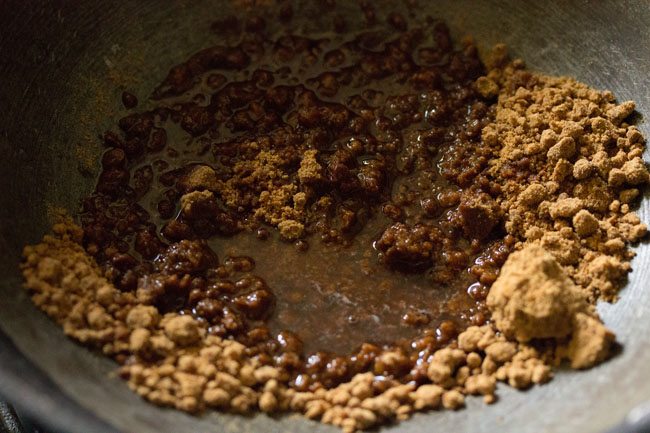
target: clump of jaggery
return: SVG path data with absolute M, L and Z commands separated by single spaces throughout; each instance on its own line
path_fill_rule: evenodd
M 523 249 L 512 254 L 501 269 L 499 277 L 492 287 L 487 299 L 488 306 L 492 312 L 492 318 L 497 328 L 507 336 L 521 342 L 526 342 L 536 338 L 562 338 L 571 334 L 575 317 L 578 313 L 589 311 L 589 305 L 586 298 L 565 273 L 554 257 L 538 245 L 526 245 Z
M 630 268 L 629 262 L 634 254 L 627 246 L 646 236 L 647 228 L 630 208 L 640 194 L 639 187 L 648 183 L 650 176 L 641 158 L 645 141 L 636 128 L 624 122 L 634 111 L 633 101 L 616 104 L 611 93 L 597 91 L 566 77 L 550 77 L 526 71 L 520 61 L 508 62 L 504 46 L 497 46 L 488 60 L 489 74 L 476 82 L 479 89 L 500 88 L 495 123 L 483 129 L 483 139 L 499 143 L 499 156 L 490 160 L 488 172 L 502 187 L 499 202 L 506 215 L 505 230 L 517 239 L 519 251 L 511 255 L 491 289 L 488 300 L 495 326 L 507 336 L 521 342 L 537 339 L 551 338 L 558 341 L 557 358 L 568 357 L 573 368 L 587 368 L 606 358 L 615 336 L 600 321 L 592 305 L 598 300 L 615 300 Z
M 243 143 L 240 145 L 256 152 L 254 158 L 236 163 L 230 176 L 225 180 L 220 180 L 214 169 L 206 165 L 195 165 L 180 179 L 179 188 L 186 193 L 181 200 L 182 211 L 190 210 L 193 202 L 206 209 L 205 215 L 214 214 L 218 206 L 218 200 L 222 201 L 226 208 L 234 209 L 251 207 L 253 215 L 256 219 L 278 228 L 282 237 L 288 240 L 295 240 L 303 235 L 306 215 L 304 207 L 307 198 L 304 192 L 299 192 L 297 184 L 290 178 L 290 172 L 287 167 L 290 161 L 281 153 L 270 148 L 268 141 L 261 140 Z M 309 168 L 302 168 L 297 177 L 302 181 L 314 175 L 314 168 L 310 164 Z M 184 212 L 184 216 L 192 218 L 192 212 Z M 305 153 L 313 158 L 315 154 L 308 151 Z
M 616 104 L 612 93 L 597 91 L 568 77 L 550 77 L 525 70 L 521 61 L 508 62 L 505 47 L 498 45 L 486 63 L 491 68 L 485 79 L 499 86 L 496 121 L 483 130 L 483 140 L 499 142 L 500 154 L 489 162 L 489 173 L 502 187 L 499 203 L 506 214 L 505 230 L 520 241 L 520 248 L 526 243 L 535 243 L 551 253 L 577 285 L 584 289 L 592 302 L 597 299 L 614 300 L 630 269 L 629 262 L 634 253 L 626 247 L 646 236 L 647 228 L 630 208 L 640 195 L 639 188 L 648 183 L 650 176 L 641 158 L 645 142 L 637 128 L 624 122 L 634 111 L 633 101 Z
M 490 290 L 487 300 L 496 328 L 506 336 L 522 343 L 527 343 L 534 339 L 569 339 L 568 347 L 563 345 L 560 353 L 565 353 L 570 360 L 572 368 L 588 368 L 603 360 L 607 355 L 614 336 L 600 321 L 592 305 L 588 303 L 586 296 L 567 275 L 554 257 L 536 244 L 529 244 L 511 255 L 503 266 L 499 277 Z

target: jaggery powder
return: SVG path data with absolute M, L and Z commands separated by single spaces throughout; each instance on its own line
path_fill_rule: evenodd
M 236 412 L 296 412 L 350 432 L 409 417 L 414 411 L 461 408 L 469 394 L 494 403 L 497 381 L 522 389 L 551 380 L 553 368 L 566 361 L 575 369 L 589 368 L 607 359 L 616 337 L 601 321 L 594 307 L 598 300 L 615 301 L 630 269 L 631 245 L 646 236 L 647 229 L 632 210 L 650 176 L 642 158 L 645 139 L 628 121 L 635 103 L 616 103 L 611 93 L 598 91 L 567 77 L 549 77 L 527 70 L 520 60 L 510 61 L 501 44 L 481 61 L 470 39 L 455 50 L 444 25 L 430 21 L 411 30 L 398 14 L 389 15 L 396 36 L 380 42 L 376 34 L 362 34 L 335 47 L 329 41 L 292 36 L 269 41 L 260 18 L 246 23 L 253 42 L 272 47 L 270 59 L 249 45 L 209 48 L 174 68 L 152 97 L 161 103 L 152 111 L 130 114 L 120 121 L 121 132 L 105 134 L 106 150 L 96 191 L 85 201 L 80 226 L 64 214 L 40 244 L 24 248 L 23 276 L 35 304 L 62 326 L 65 334 L 117 360 L 121 375 L 135 392 L 153 403 L 195 413 L 211 408 Z M 332 319 L 311 326 L 345 329 L 343 335 L 318 337 L 296 321 L 311 304 Z M 332 345 L 357 338 L 360 344 L 350 355 Z M 306 81 L 320 60 L 327 68 Z M 133 110 L 138 99 L 128 97 L 124 105 Z M 392 340 L 377 341 L 377 328 Z M 169 143 L 188 137 L 185 148 Z M 249 67 L 252 80 L 237 74 Z M 234 253 L 247 248 L 253 257 Z

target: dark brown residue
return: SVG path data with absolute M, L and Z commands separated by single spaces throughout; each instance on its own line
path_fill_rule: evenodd
M 385 348 L 399 349 L 404 355 L 400 366 L 374 374 L 390 374 L 406 381 L 425 378 L 417 364 L 470 324 L 481 325 L 488 319 L 483 300 L 515 241 L 503 231 L 501 212 L 493 198 L 500 190 L 482 173 L 494 149 L 481 141 L 481 129 L 494 119 L 493 107 L 473 89 L 473 82 L 485 72 L 473 44 L 453 51 L 446 26 L 408 27 L 402 16 L 390 15 L 387 20 L 394 32 L 372 31 L 312 39 L 290 34 L 274 39 L 265 33 L 264 20 L 228 21 L 229 26 L 248 30 L 240 45 L 206 48 L 172 69 L 153 95 L 156 109 L 127 115 L 118 122 L 119 130 L 105 132 L 106 149 L 96 192 L 85 200 L 82 219 L 87 250 L 98 260 L 116 286 L 165 311 L 183 311 L 209 323 L 211 333 L 236 338 L 264 363 L 277 365 L 292 373 L 292 385 L 299 389 L 315 389 L 317 383 L 330 387 L 381 364 L 372 362 Z M 137 98 L 124 92 L 124 106 L 135 107 Z

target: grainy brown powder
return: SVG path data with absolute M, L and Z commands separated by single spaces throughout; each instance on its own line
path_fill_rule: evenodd
M 596 91 L 570 78 L 545 76 L 525 70 L 521 61 L 508 62 L 504 46 L 497 46 L 486 61 L 490 73 L 476 81 L 477 90 L 487 98 L 498 97 L 496 121 L 483 130 L 483 139 L 499 145 L 500 154 L 490 162 L 490 175 L 502 186 L 498 204 L 505 217 L 507 232 L 518 240 L 517 251 L 510 255 L 487 299 L 493 320 L 487 325 L 465 329 L 451 345 L 436 352 L 426 368 L 430 383 L 418 386 L 362 374 L 334 388 L 302 393 L 288 387 L 283 372 L 245 357 L 242 344 L 207 334 L 204 326 L 191 317 L 172 313 L 164 315 L 133 293 L 119 291 L 111 285 L 81 245 L 82 230 L 65 216 L 38 245 L 25 247 L 23 269 L 26 287 L 39 307 L 62 326 L 67 335 L 112 357 L 129 352 L 135 361 L 119 368 L 132 390 L 152 402 L 194 413 L 210 408 L 239 412 L 296 412 L 352 432 L 396 419 L 407 419 L 414 411 L 461 408 L 467 395 L 482 395 L 485 403 L 493 403 L 498 380 L 520 389 L 552 379 L 552 368 L 566 358 L 574 369 L 588 368 L 607 358 L 614 335 L 600 321 L 594 307 L 596 300 L 614 301 L 629 271 L 633 253 L 628 246 L 646 236 L 647 229 L 631 209 L 650 176 L 641 158 L 645 141 L 637 129 L 624 122 L 634 110 L 633 102 L 615 103 L 612 93 Z M 284 208 L 288 197 L 300 204 L 294 190 L 282 190 L 262 201 L 263 217 L 291 239 L 302 235 L 300 208 Z M 313 155 L 305 154 L 297 176 L 306 179 L 320 174 Z M 375 361 L 390 365 L 401 354 L 385 352 Z M 197 197 L 185 197 L 182 207 L 192 206 Z M 273 155 L 261 155 L 265 165 L 273 165 Z M 209 182 L 211 177 L 195 173 L 192 178 Z M 229 185 L 210 185 L 205 187 L 226 191 Z

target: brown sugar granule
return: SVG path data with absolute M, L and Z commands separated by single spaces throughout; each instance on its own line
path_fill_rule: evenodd
M 578 235 L 583 238 L 587 237 L 595 233 L 599 228 L 598 219 L 586 209 L 581 209 L 573 216 L 572 220 L 575 231 Z
M 192 317 L 186 316 L 174 316 L 170 317 L 165 317 L 162 321 L 166 336 L 175 343 L 182 346 L 190 345 L 195 342 L 200 338 L 199 327 L 196 321 Z
M 283 220 L 278 223 L 278 228 L 282 237 L 289 240 L 293 240 L 297 239 L 301 237 L 304 231 L 304 225 L 294 220 Z
M 489 98 L 496 97 L 499 92 L 499 87 L 494 81 L 487 77 L 481 77 L 476 80 L 475 85 L 478 92 L 485 98 Z
M 183 190 L 187 192 L 197 190 L 217 190 L 219 187 L 215 170 L 206 165 L 197 165 L 185 176 L 179 181 L 180 187 Z
M 547 191 L 546 187 L 542 184 L 538 183 L 532 183 L 524 190 L 519 194 L 519 199 L 522 204 L 526 206 L 536 206 L 545 199 L 547 195 Z
M 307 185 L 312 184 L 312 185 L 324 180 L 323 173 L 323 168 L 317 160 L 316 158 L 317 154 L 317 150 L 308 150 L 303 154 L 297 174 L 300 183 Z
M 369 369 L 337 384 L 300 391 L 290 386 L 287 371 L 251 355 L 250 348 L 230 338 L 212 334 L 206 321 L 162 308 L 160 293 L 163 282 L 177 289 L 188 290 L 189 277 L 160 279 L 160 274 L 145 275 L 136 290 L 119 290 L 88 253 L 98 247 L 89 241 L 82 247 L 84 232 L 69 219 L 63 219 L 39 245 L 25 247 L 22 267 L 25 283 L 35 304 L 62 326 L 67 335 L 116 359 L 121 375 L 135 392 L 153 403 L 195 413 L 211 408 L 236 412 L 295 412 L 351 432 L 410 417 L 415 411 L 434 409 L 460 409 L 469 395 L 481 395 L 486 403 L 494 403 L 497 381 L 522 389 L 551 380 L 555 364 L 566 358 L 574 369 L 588 368 L 608 358 L 615 335 L 598 319 L 594 306 L 598 299 L 614 301 L 630 269 L 630 244 L 642 239 L 648 230 L 631 209 L 650 177 L 641 156 L 645 141 L 637 129 L 624 122 L 634 109 L 633 102 L 616 103 L 610 92 L 600 92 L 566 77 L 549 77 L 525 70 L 521 61 L 509 62 L 505 46 L 499 45 L 486 60 L 486 75 L 471 81 L 479 95 L 495 105 L 495 120 L 478 132 L 490 151 L 476 168 L 477 182 L 490 187 L 490 194 L 472 190 L 466 195 L 442 194 L 441 202 L 459 206 L 452 219 L 468 238 L 478 241 L 503 231 L 515 248 L 499 271 L 481 276 L 481 283 L 491 287 L 486 298 L 491 320 L 466 329 L 421 360 L 416 380 L 403 383 L 394 377 L 409 358 L 399 350 L 383 350 L 369 358 Z M 293 152 L 276 149 L 268 136 L 237 142 L 238 150 L 247 155 L 224 171 L 217 165 L 194 164 L 181 172 L 176 186 L 183 220 L 163 228 L 170 236 L 207 226 L 206 215 L 219 219 L 219 233 L 244 229 L 232 220 L 231 213 L 246 208 L 254 218 L 277 228 L 283 237 L 292 241 L 305 235 L 309 205 L 328 210 L 332 197 L 311 195 L 325 182 L 335 181 L 344 193 L 377 194 L 383 182 L 381 161 L 371 161 L 350 175 L 356 144 L 323 160 L 316 149 Z M 396 219 L 376 242 L 382 260 L 391 266 L 406 266 L 409 271 L 438 264 L 438 231 Z M 177 235 L 180 242 L 170 244 L 155 265 L 160 273 L 172 268 L 188 275 L 217 266 L 217 257 L 206 253 L 203 241 Z M 252 300 L 236 298 L 237 305 L 252 314 L 271 297 L 260 282 Z M 199 133 L 203 112 L 181 124 L 188 132 Z M 319 114 L 304 110 L 300 122 L 317 121 Z M 108 184 L 106 194 L 120 186 L 121 172 L 113 171 L 117 182 Z M 140 232 L 140 246 L 155 242 Z M 237 321 L 231 317 L 227 324 L 237 330 Z M 127 274 L 119 283 L 129 288 Z M 342 221 L 354 222 L 349 212 Z M 199 306 L 209 312 L 210 302 Z M 116 259 L 129 262 L 124 253 Z M 233 290 L 226 282 L 219 288 Z M 338 113 L 327 114 L 335 122 Z

